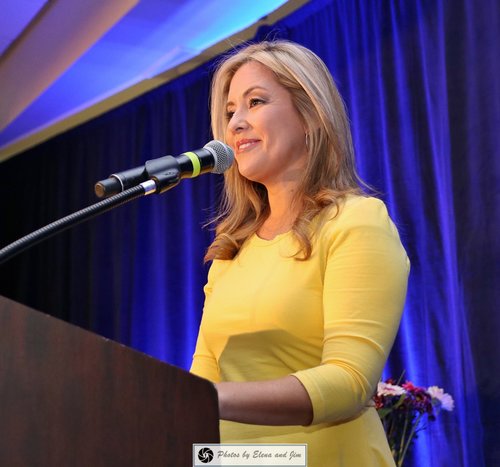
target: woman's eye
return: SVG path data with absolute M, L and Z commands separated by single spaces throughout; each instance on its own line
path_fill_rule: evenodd
M 251 100 L 250 98 L 249 105 L 250 107 L 254 107 L 256 105 L 260 104 L 264 102 L 262 99 L 258 98 L 252 98 Z
M 232 116 L 233 118 L 234 112 L 235 111 L 227 111 L 226 114 L 226 118 L 228 121 L 231 120 Z

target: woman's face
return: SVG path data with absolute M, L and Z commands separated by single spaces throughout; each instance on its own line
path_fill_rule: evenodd
M 271 185 L 286 182 L 297 182 L 303 172 L 307 158 L 307 149 L 305 143 L 305 128 L 292 102 L 291 94 L 276 79 L 273 73 L 266 67 L 256 62 L 248 62 L 239 68 L 231 81 L 228 95 L 226 141 L 234 150 L 239 172 L 247 179 L 264 184 L 268 189 Z

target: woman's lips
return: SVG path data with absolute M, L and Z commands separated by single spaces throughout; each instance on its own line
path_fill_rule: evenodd
M 259 140 L 253 139 L 252 140 L 248 139 L 244 139 L 237 142 L 237 151 L 239 152 L 243 152 L 253 148 L 258 142 L 259 144 Z

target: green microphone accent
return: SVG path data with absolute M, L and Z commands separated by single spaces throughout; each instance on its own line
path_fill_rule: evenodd
M 187 152 L 182 154 L 186 156 L 191 160 L 193 167 L 193 172 L 190 177 L 191 178 L 197 177 L 200 173 L 201 169 L 201 166 L 200 161 L 197 155 L 193 152 Z

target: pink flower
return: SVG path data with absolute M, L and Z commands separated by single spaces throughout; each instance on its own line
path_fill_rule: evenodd
M 442 409 L 448 411 L 452 411 L 454 408 L 454 401 L 451 395 L 447 393 L 444 393 L 443 389 L 436 386 L 431 386 L 427 390 L 432 399 L 436 399 L 440 404 Z
M 377 395 L 382 396 L 394 396 L 403 395 L 406 391 L 400 386 L 382 382 L 379 382 L 377 388 Z

